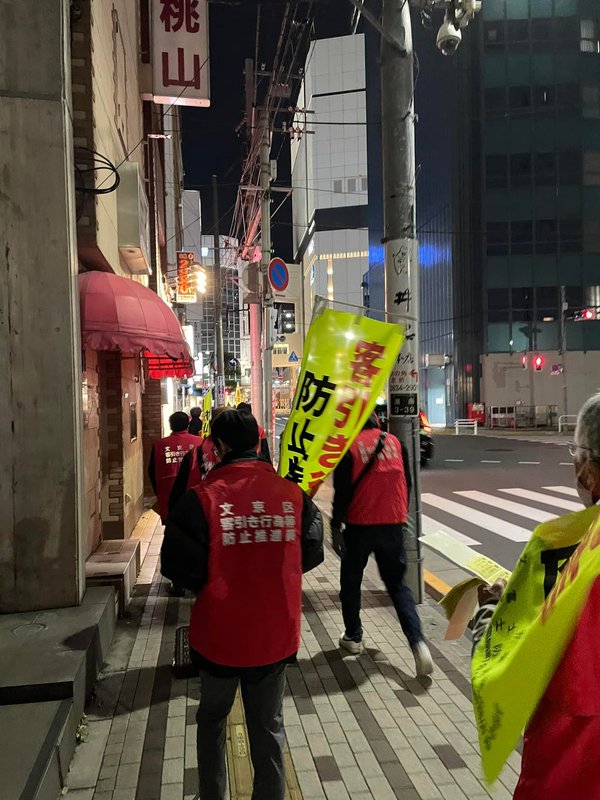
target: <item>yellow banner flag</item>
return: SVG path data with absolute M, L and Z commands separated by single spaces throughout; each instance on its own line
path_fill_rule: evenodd
M 483 768 L 486 779 L 491 782 L 497 778 L 508 756 L 516 745 L 519 737 L 530 721 L 558 666 L 572 635 L 593 583 L 600 573 L 600 508 L 594 507 L 539 525 L 522 554 L 484 636 L 477 645 L 472 662 L 473 705 L 478 729 Z
M 339 462 L 375 407 L 378 395 L 382 392 L 403 343 L 404 329 L 399 325 L 381 322 L 346 312 L 335 311 L 327 308 L 316 313 L 307 335 L 294 406 L 282 438 L 279 473 L 295 482 L 312 496 Z
M 202 429 L 202 437 L 207 439 L 210 434 L 210 427 L 212 412 L 212 396 L 210 390 L 204 395 L 203 406 Z
M 238 383 L 236 386 L 235 393 L 235 406 L 236 406 L 243 402 L 243 395 L 240 387 Z

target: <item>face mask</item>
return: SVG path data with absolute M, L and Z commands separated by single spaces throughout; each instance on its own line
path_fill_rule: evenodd
M 586 508 L 591 507 L 595 505 L 593 497 L 591 491 L 584 486 L 579 477 L 577 480 L 577 492 L 581 501 Z

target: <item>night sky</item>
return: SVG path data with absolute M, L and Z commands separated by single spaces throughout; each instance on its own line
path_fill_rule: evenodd
M 211 175 L 218 174 L 220 186 L 219 197 L 222 234 L 228 234 L 240 175 L 244 133 L 237 134 L 236 129 L 244 117 L 244 62 L 246 58 L 254 58 L 256 29 L 257 3 L 253 0 L 242 0 L 240 4 L 215 2 L 210 3 L 211 101 L 210 109 L 182 108 L 182 115 L 185 188 L 200 189 L 202 198 L 202 217 L 204 234 L 212 231 L 212 206 Z M 306 38 L 321 38 L 349 33 L 352 7 L 348 0 L 317 0 Z M 281 0 L 261 3 L 261 32 L 259 58 L 269 70 L 274 57 L 284 6 Z M 289 200 L 272 224 L 274 251 L 288 261 L 292 259 L 291 204 Z M 280 154 L 278 161 L 278 184 L 289 185 L 289 146 L 281 137 L 274 139 L 272 156 Z

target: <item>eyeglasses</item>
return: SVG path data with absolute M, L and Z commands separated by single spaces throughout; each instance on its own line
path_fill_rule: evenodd
M 595 452 L 591 448 L 579 445 L 574 442 L 568 442 L 568 448 L 569 452 L 572 457 L 576 457 L 578 451 L 586 451 L 590 453 Z

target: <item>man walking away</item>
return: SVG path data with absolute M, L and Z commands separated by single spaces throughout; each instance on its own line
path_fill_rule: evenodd
M 188 433 L 189 416 L 184 412 L 179 411 L 170 416 L 169 423 L 171 431 L 170 435 L 155 442 L 152 448 L 148 469 L 148 475 L 157 498 L 157 509 L 164 525 L 168 515 L 169 496 L 184 456 L 198 444 L 198 438 Z
M 277 476 L 272 466 L 256 455 L 259 437 L 257 421 L 250 414 L 231 409 L 223 412 L 213 423 L 212 434 L 222 462 L 176 505 L 168 518 L 161 556 L 163 575 L 197 592 L 190 623 L 190 642 L 193 660 L 200 668 L 201 698 L 197 715 L 198 735 L 199 800 L 223 800 L 226 796 L 226 721 L 240 685 L 245 710 L 254 774 L 253 800 L 283 800 L 285 793 L 283 703 L 286 665 L 294 660 L 300 644 L 302 575 L 323 561 L 323 528 L 320 512 L 299 487 Z
M 257 449 L 258 454 L 264 459 L 270 463 L 272 463 L 268 442 L 267 435 L 264 429 L 259 424 L 258 428 L 259 432 L 259 445 Z M 248 403 L 242 402 L 237 405 L 237 410 L 246 412 L 252 415 L 252 406 Z
M 360 615 L 362 577 L 370 555 L 374 553 L 380 574 L 395 608 L 403 631 L 413 652 L 417 676 L 423 676 L 433 672 L 433 663 L 429 649 L 425 641 L 413 596 L 404 582 L 406 558 L 403 540 L 406 528 L 411 483 L 407 451 L 394 435 L 380 431 L 378 418 L 373 413 L 334 473 L 334 491 L 332 533 L 341 553 L 340 597 L 345 627 L 339 646 L 358 656 L 363 650 L 363 631 Z M 345 521 L 346 526 L 342 535 L 341 526 Z
M 188 432 L 193 435 L 200 436 L 202 429 L 202 420 L 201 416 L 203 410 L 198 407 L 195 407 L 190 410 L 191 419 L 189 423 Z

